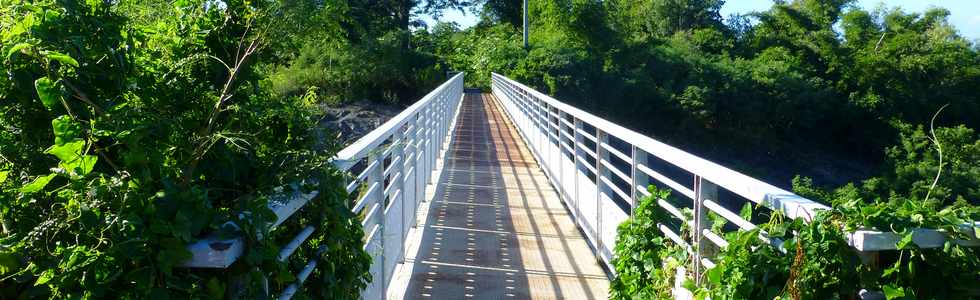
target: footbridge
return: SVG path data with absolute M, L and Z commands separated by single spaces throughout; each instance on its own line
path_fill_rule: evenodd
M 823 205 L 686 152 L 576 108 L 501 75 L 493 73 L 491 93 L 464 89 L 464 73 L 457 74 L 407 109 L 338 153 L 334 165 L 350 174 L 347 186 L 353 212 L 361 216 L 365 235 L 365 249 L 372 257 L 371 282 L 361 295 L 365 299 L 606 299 L 609 281 L 614 275 L 612 265 L 618 225 L 630 216 L 650 184 L 671 189 L 680 201 L 657 200 L 658 207 L 677 219 L 675 223 L 658 225 L 660 233 L 687 249 L 690 264 L 677 269 L 676 298 L 692 297 L 681 285 L 688 277 L 698 285 L 704 271 L 713 267 L 712 254 L 728 245 L 723 232 L 714 232 L 706 218 L 711 212 L 730 221 L 723 231 L 756 229 L 756 224 L 734 212 L 746 203 L 781 212 L 789 218 L 810 218 Z M 227 268 L 242 252 L 242 241 L 206 239 L 190 247 L 195 256 L 185 267 Z M 897 237 L 889 233 L 857 230 L 849 235 L 852 246 L 869 260 L 877 251 L 894 249 Z M 317 195 L 292 194 L 272 206 L 281 223 Z M 282 291 L 269 291 L 281 299 L 290 299 L 316 267 L 315 259 L 297 272 L 296 282 Z M 942 246 L 944 236 L 933 231 L 918 232 L 914 240 L 921 248 Z M 279 255 L 284 259 L 303 244 L 316 228 L 310 227 L 300 233 Z M 768 238 L 764 232 L 759 237 L 784 252 L 781 240 Z

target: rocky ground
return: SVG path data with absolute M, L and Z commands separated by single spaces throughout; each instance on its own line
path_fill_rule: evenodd
M 337 136 L 339 142 L 343 145 L 347 145 L 358 139 L 396 115 L 404 109 L 404 106 L 379 103 L 368 101 L 357 101 L 337 107 L 322 106 L 327 116 L 320 121 L 320 126 L 328 130 L 332 136 Z

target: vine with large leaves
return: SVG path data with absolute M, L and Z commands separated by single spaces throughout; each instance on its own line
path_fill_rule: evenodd
M 35 0 L 6 2 L 0 9 L 0 44 L 3 75 L 0 79 L 0 254 L 0 298 L 224 298 L 231 289 L 248 297 L 283 289 L 308 259 L 319 259 L 319 266 L 305 284 L 305 295 L 317 298 L 356 298 L 368 279 L 369 256 L 363 250 L 361 225 L 349 209 L 339 174 L 327 161 L 337 149 L 316 127 L 319 112 L 315 95 L 276 97 L 256 66 L 263 63 L 277 6 L 275 1 L 148 1 L 144 2 Z M 207 232 L 244 236 L 248 244 L 244 255 L 227 270 L 180 269 L 179 265 L 191 256 L 185 246 Z M 270 232 L 267 225 L 276 217 L 267 207 L 272 196 L 283 186 L 304 191 L 319 191 L 318 196 L 288 222 Z M 277 258 L 278 248 L 307 224 L 318 228 L 302 251 L 282 263 Z

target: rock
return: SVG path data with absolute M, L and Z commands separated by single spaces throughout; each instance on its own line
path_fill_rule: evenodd
M 325 118 L 320 121 L 320 126 L 332 132 L 330 136 L 338 137 L 338 142 L 344 145 L 348 145 L 373 130 L 402 111 L 405 107 L 397 105 L 385 104 L 368 101 L 356 101 L 337 107 L 322 106 L 325 113 Z

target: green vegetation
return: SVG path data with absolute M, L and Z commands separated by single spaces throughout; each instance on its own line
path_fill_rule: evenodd
M 282 290 L 306 261 L 317 256 L 322 263 L 305 285 L 305 294 L 317 298 L 355 298 L 367 280 L 368 255 L 362 251 L 362 229 L 349 209 L 338 172 L 327 162 L 338 146 L 322 140 L 316 126 L 319 113 L 316 93 L 282 97 L 274 94 L 264 69 L 273 69 L 282 53 L 274 53 L 274 33 L 289 29 L 273 19 L 283 11 L 273 2 L 224 1 L 225 9 L 207 6 L 208 1 L 79 2 L 75 1 L 8 1 L 0 10 L 4 76 L 0 80 L 0 123 L 4 129 L 0 134 L 0 220 L 0 298 L 222 298 L 234 283 L 247 298 L 261 293 L 264 275 L 272 291 Z M 247 249 L 243 257 L 227 270 L 192 270 L 176 266 L 191 256 L 184 246 L 208 232 L 246 237 Z M 284 225 L 269 233 L 266 225 L 276 218 L 266 206 L 275 188 L 296 182 L 303 191 L 319 190 L 319 197 Z M 318 227 L 308 246 L 284 263 L 276 259 L 280 246 L 307 224 Z
M 610 285 L 610 299 L 664 299 L 671 298 L 671 289 L 674 285 L 674 278 L 677 267 L 687 265 L 690 258 L 681 246 L 673 242 L 663 235 L 658 227 L 659 223 L 670 224 L 670 216 L 656 204 L 658 199 L 669 199 L 670 190 L 660 190 L 650 185 L 651 196 L 644 198 L 634 210 L 632 217 L 620 224 L 617 230 L 617 240 L 614 251 L 616 255 L 613 264 L 617 275 Z M 690 233 L 690 227 L 682 226 L 681 236 Z
M 266 274 L 270 291 L 280 291 L 306 259 L 319 256 L 321 264 L 304 286 L 305 297 L 354 299 L 369 278 L 359 222 L 349 211 L 337 171 L 327 163 L 339 146 L 317 127 L 323 106 L 365 99 L 403 105 L 418 98 L 445 79 L 446 71 L 466 71 L 469 85 L 488 89 L 490 72 L 502 73 L 579 107 L 777 185 L 792 186 L 797 193 L 834 206 L 809 224 L 773 215 L 763 229 L 786 240 L 787 256 L 760 242 L 756 232 L 728 233 L 731 242 L 696 293 L 714 298 L 847 298 L 855 287 L 881 288 L 889 297 L 954 298 L 970 294 L 945 287 L 968 286 L 980 279 L 977 250 L 953 244 L 934 250 L 917 249 L 909 240 L 912 227 L 940 228 L 957 235 L 959 225 L 980 220 L 980 117 L 980 46 L 961 37 L 947 21 L 950 12 L 938 7 L 920 13 L 885 7 L 869 11 L 852 6 L 853 1 L 781 0 L 767 11 L 721 19 L 722 0 L 584 0 L 530 1 L 531 45 L 525 50 L 520 37 L 520 1 L 402 0 L 398 1 L 226 0 L 77 1 L 17 0 L 0 3 L 0 206 L 0 298 L 34 297 L 221 298 L 236 284 L 249 296 L 260 294 Z M 621 228 L 612 293 L 613 298 L 661 298 L 672 284 L 673 269 L 689 259 L 654 227 L 665 219 L 653 200 L 669 197 L 657 190 Z M 184 246 L 206 233 L 246 236 L 247 254 L 228 270 L 190 270 L 176 266 L 189 256 Z M 904 237 L 899 249 L 882 257 L 883 269 L 865 271 L 843 242 L 843 232 L 861 227 L 897 232 Z M 320 191 L 318 199 L 271 233 L 264 225 L 273 218 L 266 206 L 275 188 L 298 182 L 302 191 Z M 424 29 L 419 14 L 436 14 L 443 9 L 477 10 L 481 23 L 465 30 L 445 22 Z M 279 245 L 307 223 L 319 226 L 305 249 L 284 263 L 275 259 Z
M 670 1 L 662 0 L 618 1 L 567 0 L 563 1 L 530 1 L 530 49 L 521 52 L 520 24 L 488 17 L 476 27 L 447 33 L 447 26 L 436 26 L 434 32 L 445 45 L 435 51 L 453 68 L 467 71 L 475 79 L 483 79 L 489 71 L 497 71 L 567 102 L 710 159 L 729 164 L 752 175 L 786 187 L 798 172 L 809 174 L 821 185 L 838 185 L 872 176 L 884 169 L 882 149 L 893 146 L 902 126 L 926 125 L 940 106 L 950 104 L 935 124 L 941 127 L 957 126 L 980 127 L 980 105 L 974 88 L 980 81 L 980 52 L 976 45 L 957 35 L 946 19 L 949 12 L 938 7 L 919 14 L 885 7 L 870 12 L 850 6 L 850 1 L 787 1 L 762 12 L 722 20 L 718 11 L 723 1 Z M 471 84 L 487 87 L 488 81 L 475 81 Z M 505 13 L 484 13 L 489 16 Z

